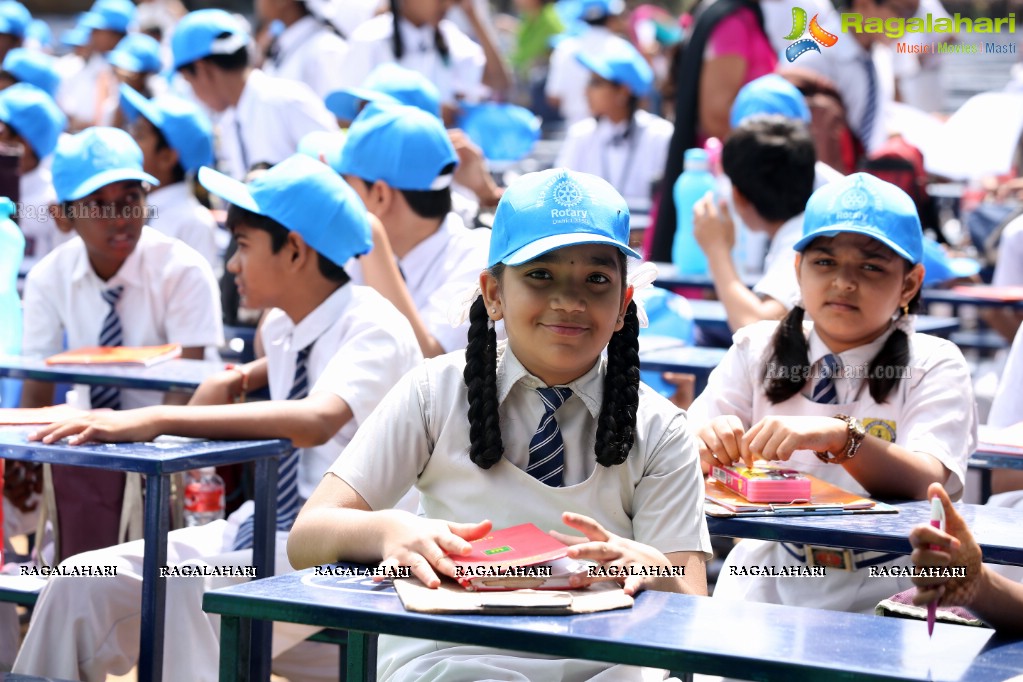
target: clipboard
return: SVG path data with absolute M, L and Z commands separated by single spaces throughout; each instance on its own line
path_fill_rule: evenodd
M 394 579 L 394 587 L 406 610 L 415 612 L 439 614 L 549 615 L 570 615 L 599 612 L 632 607 L 634 602 L 617 583 L 599 583 L 581 590 L 518 590 L 499 592 L 478 592 L 468 591 L 456 584 L 444 580 L 437 589 L 428 588 L 415 578 Z
M 705 479 L 705 513 L 709 516 L 719 518 L 769 516 L 773 517 L 790 516 L 815 516 L 824 515 L 898 513 L 898 509 L 891 505 L 861 496 L 824 481 L 809 474 L 804 474 L 811 482 L 810 499 L 798 501 L 788 504 L 750 502 L 736 492 L 729 489 L 719 482 L 712 479 Z

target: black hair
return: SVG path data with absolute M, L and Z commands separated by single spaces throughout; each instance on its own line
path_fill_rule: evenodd
M 452 202 L 450 186 L 439 190 L 426 190 L 422 191 L 410 190 L 399 190 L 414 213 L 421 218 L 444 218 L 452 209 Z M 453 174 L 457 163 L 453 162 L 443 167 L 438 173 L 438 177 Z M 368 186 L 373 184 L 368 182 Z
M 606 467 L 624 463 L 635 441 L 639 378 L 638 335 L 639 326 L 635 302 L 630 302 L 625 314 L 623 328 L 613 334 L 608 347 L 608 362 L 604 382 L 603 400 L 598 418 L 595 446 L 596 462 Z M 478 466 L 487 470 L 499 461 L 504 451 L 500 428 L 497 392 L 496 357 L 496 336 L 489 319 L 484 301 L 481 295 L 471 306 L 465 369 L 463 375 L 468 393 L 468 415 L 470 444 L 469 457 Z M 505 268 L 503 263 L 490 268 L 490 275 L 500 280 Z M 619 255 L 620 268 L 624 279 L 626 264 L 624 256 Z
M 332 21 L 327 17 L 311 11 L 306 0 L 295 0 L 301 8 L 305 15 L 311 16 L 315 21 L 325 27 L 339 37 L 346 39 L 344 32 Z
M 173 183 L 183 182 L 186 178 L 186 172 L 180 160 L 180 153 L 179 158 L 171 173 Z M 156 147 L 157 151 L 171 147 L 161 130 L 153 124 L 152 127 L 155 132 L 157 142 Z
M 205 61 L 214 66 L 224 71 L 241 71 L 248 67 L 249 61 L 248 46 L 243 46 L 233 52 L 228 54 L 212 54 L 197 60 L 181 66 L 178 70 L 194 75 L 196 61 Z M 234 35 L 230 32 L 222 32 L 215 37 L 216 41 Z
M 400 10 L 400 4 L 399 0 L 390 0 L 390 9 L 392 16 L 393 23 L 392 44 L 392 50 L 396 61 L 400 61 L 405 53 L 405 47 L 400 33 L 399 20 L 401 15 Z M 450 65 L 450 54 L 448 45 L 438 25 L 434 30 L 434 46 L 442 61 L 445 66 Z
M 268 233 L 271 240 L 271 252 L 277 254 L 287 242 L 289 230 L 278 222 L 269 217 L 252 212 L 236 205 L 230 204 L 228 210 L 226 220 L 226 228 L 233 233 L 236 226 L 242 223 L 248 227 Z M 345 285 L 350 279 L 343 267 L 335 263 L 314 249 L 316 253 L 319 272 L 326 279 L 339 285 Z
M 774 333 L 769 351 L 765 358 L 762 381 L 766 396 L 773 405 L 783 402 L 801 391 L 809 379 L 810 371 L 808 343 L 803 329 L 804 308 L 796 305 L 782 320 Z M 871 396 L 876 403 L 883 404 L 902 376 L 907 374 L 903 371 L 887 371 L 891 368 L 903 369 L 908 365 L 910 355 L 908 337 L 901 329 L 895 329 L 878 352 L 870 362 L 868 370 L 868 387 Z M 919 289 L 902 314 L 915 314 L 921 307 Z M 906 270 L 913 266 L 907 261 L 903 260 Z
M 732 184 L 752 205 L 762 218 L 769 221 L 785 221 L 803 212 L 814 187 L 816 155 L 813 140 L 805 123 L 778 115 L 752 117 L 732 131 L 722 149 L 722 167 Z

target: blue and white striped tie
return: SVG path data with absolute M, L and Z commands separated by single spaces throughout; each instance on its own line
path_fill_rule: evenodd
M 810 398 L 815 402 L 823 404 L 837 404 L 838 400 L 835 378 L 840 368 L 840 362 L 834 354 L 827 354 L 818 361 L 816 378 Z
M 529 445 L 529 461 L 525 471 L 550 487 L 562 487 L 564 470 L 564 444 L 555 415 L 556 410 L 572 395 L 572 390 L 566 387 L 536 388 L 546 410 Z
M 116 305 L 122 295 L 124 287 L 119 285 L 103 291 L 102 296 L 104 300 L 109 306 L 109 311 L 105 317 L 99 338 L 99 345 L 108 347 L 121 346 L 123 342 L 123 332 L 120 319 L 116 309 Z M 90 388 L 90 404 L 93 409 L 101 408 L 120 409 L 121 405 L 120 396 L 120 389 L 116 387 L 95 385 Z
M 276 527 L 278 531 L 289 531 L 298 513 L 300 498 L 297 478 L 298 474 L 300 456 L 298 448 L 281 458 L 278 468 L 277 515 Z M 293 383 L 287 400 L 299 400 L 308 396 L 309 384 L 307 371 L 308 357 L 312 348 L 312 344 L 298 352 Z M 234 541 L 233 549 L 238 550 L 252 548 L 254 538 L 254 516 L 251 516 L 240 525 Z
M 872 59 L 868 55 L 863 62 L 867 77 L 867 90 L 866 105 L 860 127 L 860 139 L 865 149 L 869 150 L 871 137 L 876 120 L 878 104 L 878 78 L 876 68 Z

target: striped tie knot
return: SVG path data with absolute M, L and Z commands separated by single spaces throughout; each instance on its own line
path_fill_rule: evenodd
M 839 375 L 841 364 L 837 356 L 829 353 L 822 357 L 816 364 L 815 382 L 810 398 L 815 402 L 825 404 L 834 404 L 838 402 L 837 390 L 835 382 L 835 378 Z
M 536 390 L 544 406 L 544 413 L 529 446 L 529 461 L 526 468 L 526 472 L 550 487 L 563 487 L 564 459 L 564 444 L 556 418 L 554 413 L 572 396 L 572 390 L 566 387 L 552 387 L 550 388 L 537 388 Z
M 115 306 L 122 294 L 124 289 L 124 285 L 119 285 L 105 290 L 101 293 L 103 300 L 111 306 Z
M 109 305 L 109 310 L 104 319 L 98 341 L 100 346 L 109 347 L 121 346 L 124 342 L 121 322 L 116 307 L 124 289 L 123 284 L 101 291 L 102 299 Z M 113 386 L 94 385 L 89 388 L 90 404 L 93 409 L 103 408 L 116 409 L 121 409 L 120 389 Z

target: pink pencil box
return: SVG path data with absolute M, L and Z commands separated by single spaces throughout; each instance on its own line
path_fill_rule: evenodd
M 809 479 L 798 471 L 791 469 L 764 467 L 757 466 L 753 468 L 739 467 L 722 467 L 714 465 L 711 470 L 711 477 L 730 489 L 738 493 L 751 502 L 774 503 L 791 503 L 797 501 L 809 502 L 811 495 L 811 484 Z

